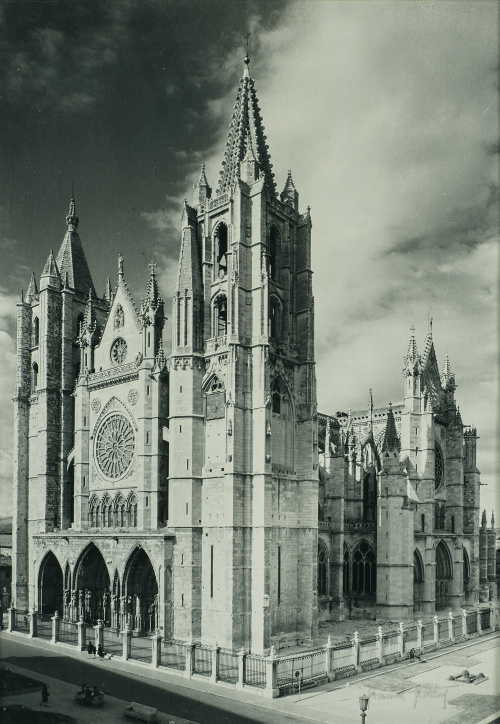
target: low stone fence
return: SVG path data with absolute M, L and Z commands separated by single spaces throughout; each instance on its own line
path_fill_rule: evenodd
M 334 645 L 329 636 L 326 645 L 295 654 L 276 655 L 273 646 L 268 657 L 222 649 L 219 645 L 209 646 L 188 642 L 163 640 L 160 635 L 138 636 L 128 629 L 121 631 L 105 628 L 102 620 L 92 627 L 81 620 L 76 623 L 61 619 L 56 611 L 54 616 L 42 616 L 35 612 L 27 613 L 10 608 L 8 612 L 8 631 L 15 631 L 31 637 L 37 637 L 85 650 L 90 642 L 102 647 L 104 654 L 134 660 L 146 667 L 161 668 L 188 678 L 198 678 L 255 692 L 270 698 L 296 691 L 301 687 L 315 686 L 325 681 L 331 681 L 408 658 L 413 653 L 419 655 L 424 652 L 442 648 L 500 628 L 500 606 L 491 602 L 490 605 L 456 614 L 450 613 L 445 617 L 434 616 L 433 620 L 405 625 L 401 622 L 398 629 L 385 631 L 380 625 L 375 634 L 360 638 L 357 632 L 341 644 Z

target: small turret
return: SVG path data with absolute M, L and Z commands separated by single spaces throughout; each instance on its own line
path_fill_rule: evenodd
M 160 341 L 164 324 L 164 303 L 160 295 L 158 284 L 155 272 L 155 262 L 152 262 L 148 265 L 150 270 L 146 294 L 144 298 L 141 302 L 140 318 L 143 331 L 143 357 L 154 357 L 158 353 Z
M 415 326 L 410 327 L 411 334 L 407 353 L 404 359 L 404 365 L 402 373 L 405 378 L 405 399 L 406 407 L 415 412 L 421 412 L 421 373 L 422 369 L 421 358 L 418 352 L 415 336 Z
M 87 304 L 85 309 L 84 318 L 80 325 L 78 341 L 81 351 L 81 357 L 80 368 L 82 373 L 94 371 L 94 348 L 98 340 L 98 325 L 95 312 L 93 292 L 90 288 Z
M 26 301 L 28 304 L 34 301 L 38 301 L 38 289 L 34 273 L 32 273 L 28 288 L 26 295 Z
M 110 280 L 110 277 L 107 277 L 103 298 L 111 305 L 113 298 L 113 292 Z
M 211 198 L 212 190 L 208 183 L 205 172 L 205 165 L 206 164 L 202 163 L 200 175 L 199 179 L 197 183 L 193 184 L 193 205 L 196 207 L 204 207 L 206 200 Z
M 62 289 L 62 282 L 58 267 L 52 250 L 51 250 L 42 272 L 40 284 L 40 290 L 46 289 L 49 286 L 58 290 Z
M 283 190 L 280 196 L 282 202 L 287 204 L 293 208 L 298 212 L 298 205 L 299 195 L 295 187 L 293 182 L 291 170 L 289 170 L 286 182 Z

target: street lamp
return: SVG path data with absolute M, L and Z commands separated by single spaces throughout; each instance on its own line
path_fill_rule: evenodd
M 365 724 L 366 710 L 368 709 L 369 697 L 365 695 L 363 695 L 359 697 L 359 705 L 360 707 L 362 724 Z

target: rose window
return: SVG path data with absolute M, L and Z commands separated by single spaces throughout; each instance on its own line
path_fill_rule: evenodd
M 121 364 L 125 361 L 127 353 L 127 345 L 126 341 L 122 338 L 117 338 L 114 342 L 111 348 L 111 359 L 114 364 Z
M 133 458 L 135 443 L 133 430 L 131 425 L 127 419 L 121 415 L 113 415 L 105 420 L 101 426 L 96 436 L 95 453 L 97 463 L 102 473 L 110 479 L 115 479 L 124 475 L 131 466 Z

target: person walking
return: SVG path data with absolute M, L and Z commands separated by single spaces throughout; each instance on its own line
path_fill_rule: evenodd
M 102 647 L 103 646 L 99 644 L 97 651 L 98 657 L 101 659 L 105 658 L 104 657 L 104 652 Z
M 44 705 L 47 706 L 49 695 L 48 689 L 46 684 L 44 684 L 41 694 L 42 701 L 40 705 L 40 706 Z
M 89 641 L 88 644 L 87 649 L 88 657 L 92 656 L 94 654 L 93 645 L 91 641 Z

